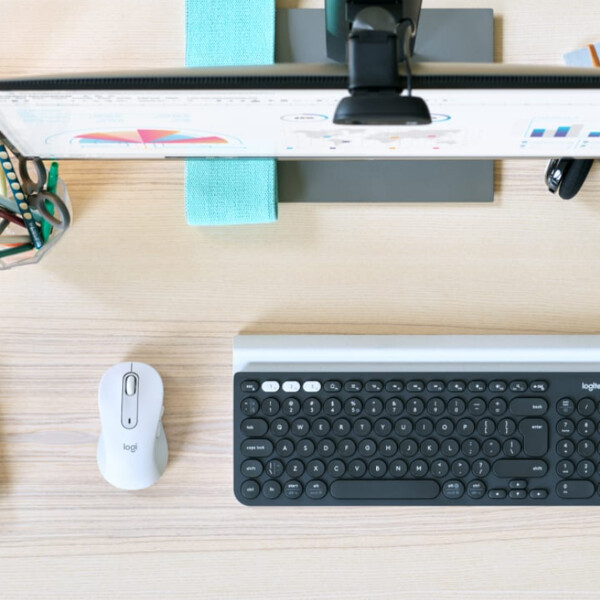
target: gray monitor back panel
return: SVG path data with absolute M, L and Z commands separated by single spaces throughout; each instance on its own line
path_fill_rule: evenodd
M 390 160 L 367 160 L 291 161 L 280 160 L 278 164 L 279 200 L 286 202 L 492 202 L 494 194 L 494 162 L 487 160 L 424 161 Z M 494 32 L 493 9 L 425 9 L 422 13 L 415 51 L 415 60 L 442 62 L 493 62 Z M 326 52 L 325 13 L 323 9 L 278 9 L 277 13 L 276 32 L 276 62 L 329 63 Z

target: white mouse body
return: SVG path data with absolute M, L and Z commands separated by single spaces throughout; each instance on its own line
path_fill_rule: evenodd
M 163 412 L 163 385 L 161 377 L 155 369 L 147 364 L 135 362 L 126 362 L 111 367 L 103 376 L 100 382 L 98 400 L 102 431 L 98 442 L 97 461 L 101 474 L 112 485 L 118 488 L 129 490 L 137 490 L 149 487 L 157 481 L 165 470 L 168 460 L 168 446 L 161 420 Z

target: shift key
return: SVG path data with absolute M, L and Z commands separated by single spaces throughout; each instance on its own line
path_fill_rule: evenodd
M 529 459 L 503 459 L 495 462 L 493 468 L 495 475 L 502 478 L 519 479 L 533 477 L 542 477 L 546 475 L 547 471 L 547 465 L 543 460 Z
M 536 457 L 541 457 L 546 455 L 548 448 L 548 438 L 549 434 L 547 421 L 540 419 L 528 418 L 521 421 L 519 425 L 519 430 L 524 439 L 524 453 L 529 456 Z

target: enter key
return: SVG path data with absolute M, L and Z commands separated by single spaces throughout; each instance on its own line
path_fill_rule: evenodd
M 522 420 L 519 426 L 519 430 L 524 439 L 524 453 L 529 456 L 536 457 L 544 457 L 548 450 L 548 437 L 549 439 L 548 423 L 543 419 L 528 418 Z

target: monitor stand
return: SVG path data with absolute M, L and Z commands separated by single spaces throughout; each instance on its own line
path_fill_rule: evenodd
M 279 201 L 287 202 L 492 202 L 494 194 L 494 162 L 487 160 L 323 160 L 300 161 L 278 160 Z M 457 62 L 493 62 L 494 20 L 492 9 L 424 9 L 421 14 L 414 57 L 414 61 Z M 326 43 L 325 11 L 321 9 L 278 9 L 276 19 L 276 62 L 302 62 L 317 63 L 332 62 L 327 58 Z

